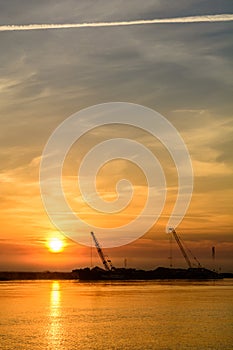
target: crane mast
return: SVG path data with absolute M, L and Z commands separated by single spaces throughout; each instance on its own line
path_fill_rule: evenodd
M 172 228 L 170 229 L 179 247 L 184 258 L 186 262 L 190 269 L 191 267 L 192 269 L 192 265 L 190 260 L 187 254 L 186 253 L 184 248 L 174 228 Z
M 113 266 L 110 259 L 106 258 L 98 241 L 94 234 L 94 232 L 91 232 L 92 237 L 96 247 L 97 251 L 102 262 L 106 271 L 111 271 L 113 268 Z

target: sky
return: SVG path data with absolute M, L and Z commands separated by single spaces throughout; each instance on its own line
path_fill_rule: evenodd
M 191 204 L 177 231 L 191 250 L 199 259 L 204 266 L 213 268 L 214 263 L 211 258 L 211 247 L 216 246 L 216 267 L 226 271 L 233 271 L 232 207 L 233 191 L 233 166 L 232 143 L 233 136 L 232 101 L 232 21 L 223 22 L 144 24 L 146 25 L 15 31 L 0 31 L 0 108 L 1 130 L 0 194 L 1 198 L 0 270 L 59 270 L 68 271 L 74 268 L 100 263 L 95 251 L 72 241 L 58 232 L 47 216 L 40 197 L 39 168 L 43 149 L 49 137 L 56 127 L 73 113 L 96 104 L 111 102 L 128 102 L 143 105 L 159 112 L 173 124 L 183 138 L 191 157 L 194 174 L 194 188 Z M 82 202 L 76 181 L 77 169 L 83 157 L 90 147 L 109 138 L 118 137 L 130 137 L 141 142 L 157 155 L 165 172 L 168 182 L 168 199 L 160 219 L 149 231 L 139 239 L 123 247 L 106 249 L 115 266 L 123 266 L 125 257 L 129 267 L 153 268 L 157 266 L 169 266 L 171 260 L 169 238 L 164 229 L 177 192 L 177 178 L 174 165 L 164 147 L 145 132 L 130 128 L 111 126 L 97 129 L 90 134 L 84 135 L 77 145 L 73 146 L 64 165 L 64 185 L 69 203 L 82 218 L 103 227 L 112 227 L 129 221 L 131 217 L 138 214 L 145 199 L 146 182 L 140 170 L 122 159 L 108 164 L 100 170 L 97 181 L 99 193 L 110 201 L 115 198 L 115 184 L 122 176 L 131 179 L 135 189 L 134 197 L 129 207 L 114 216 L 95 213 Z M 119 0 L 77 1 L 0 0 L 0 26 L 12 25 L 114 22 L 223 14 L 233 14 L 232 2 L 225 0 L 194 1 L 190 0 L 164 1 Z M 45 244 L 50 237 L 58 237 L 64 241 L 65 247 L 62 253 L 50 253 Z M 172 246 L 173 266 L 185 266 L 185 262 L 173 241 Z

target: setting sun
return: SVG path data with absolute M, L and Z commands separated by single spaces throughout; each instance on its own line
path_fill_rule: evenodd
M 56 253 L 61 252 L 64 248 L 64 244 L 62 240 L 58 238 L 51 238 L 48 242 L 47 244 L 48 248 L 51 252 Z

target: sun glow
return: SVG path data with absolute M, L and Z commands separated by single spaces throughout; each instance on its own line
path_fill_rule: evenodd
M 48 248 L 51 252 L 56 253 L 63 251 L 64 247 L 64 244 L 62 240 L 58 238 L 55 237 L 50 239 L 49 240 L 47 244 Z

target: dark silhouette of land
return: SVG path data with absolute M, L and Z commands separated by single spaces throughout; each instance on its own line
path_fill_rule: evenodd
M 100 280 L 173 280 L 177 279 L 200 280 L 216 279 L 229 278 L 233 278 L 233 273 L 219 273 L 203 268 L 194 268 L 188 269 L 159 267 L 154 270 L 147 271 L 128 268 L 129 269 L 121 268 L 117 268 L 111 271 L 107 271 L 98 267 L 91 268 L 76 269 L 71 272 L 52 272 L 48 271 L 40 272 L 0 271 L 0 281 L 25 280 Z
M 106 270 L 96 267 L 92 269 L 87 268 L 74 270 L 72 271 L 78 274 L 80 280 L 168 280 L 177 279 L 198 280 L 219 279 L 223 278 L 223 276 L 214 271 L 209 270 L 204 268 L 190 268 L 186 269 L 178 268 L 173 268 L 159 267 L 153 270 L 146 271 L 129 268 L 114 268 L 111 270 Z
M 71 280 L 78 279 L 78 274 L 74 272 L 52 272 L 48 271 L 42 272 L 35 272 L 5 271 L 0 272 L 0 281 L 21 280 Z

